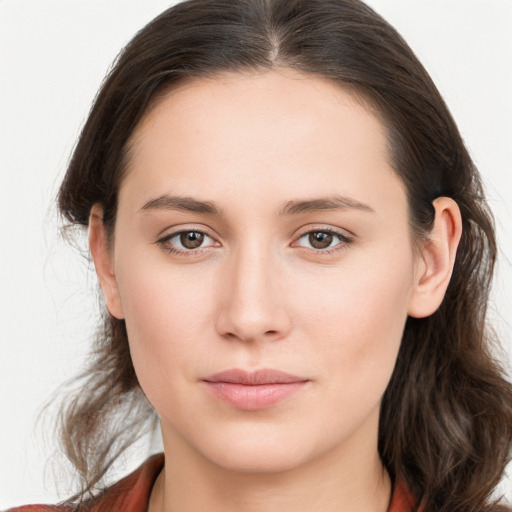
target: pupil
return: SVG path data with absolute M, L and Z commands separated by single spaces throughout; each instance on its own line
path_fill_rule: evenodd
M 204 238 L 204 234 L 197 232 L 185 232 L 180 234 L 180 241 L 185 248 L 192 249 L 199 247 L 203 242 Z
M 314 232 L 309 235 L 309 241 L 312 247 L 319 249 L 328 248 L 331 244 L 333 239 L 333 235 L 325 232 Z

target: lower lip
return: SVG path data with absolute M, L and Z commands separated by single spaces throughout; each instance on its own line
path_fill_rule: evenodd
M 219 398 L 223 401 L 239 409 L 250 410 L 255 410 L 268 408 L 281 402 L 297 392 L 308 382 L 306 381 L 295 382 L 287 383 L 276 383 L 257 385 L 247 385 L 235 383 L 217 382 L 205 382 L 209 389 Z

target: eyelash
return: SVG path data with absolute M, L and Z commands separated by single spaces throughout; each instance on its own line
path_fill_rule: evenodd
M 299 246 L 311 253 L 317 255 L 330 255 L 346 249 L 353 243 L 353 238 L 348 236 L 345 234 L 331 228 L 319 229 L 313 229 L 303 233 L 299 236 L 293 244 L 297 244 L 300 240 L 315 233 L 318 234 L 320 233 L 332 236 L 338 239 L 338 243 L 333 246 L 326 247 L 325 249 L 318 249 L 310 247 Z
M 314 233 L 320 233 L 329 235 L 337 238 L 339 242 L 333 246 L 322 249 L 317 249 L 310 247 L 298 246 L 307 251 L 316 255 L 329 255 L 345 249 L 353 243 L 353 238 L 331 228 L 322 229 L 320 228 L 310 230 L 301 234 L 293 243 L 292 247 L 296 247 L 298 242 L 302 239 Z M 186 229 L 174 232 L 159 239 L 155 242 L 168 253 L 186 257 L 200 256 L 209 247 L 199 247 L 196 249 L 188 249 L 186 250 L 178 249 L 170 243 L 171 240 L 183 234 L 195 233 L 213 239 L 207 232 L 197 229 Z
M 178 237 L 183 234 L 187 234 L 194 233 L 213 239 L 208 233 L 202 230 L 198 229 L 183 229 L 178 231 L 177 231 L 163 237 L 155 242 L 163 249 L 168 253 L 186 257 L 195 256 L 200 256 L 204 251 L 208 247 L 199 247 L 196 249 L 178 249 L 174 247 L 171 243 L 171 239 Z

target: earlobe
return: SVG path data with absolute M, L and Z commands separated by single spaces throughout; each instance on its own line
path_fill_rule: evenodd
M 439 307 L 443 299 L 453 271 L 457 249 L 462 233 L 462 220 L 459 207 L 453 199 L 445 197 L 439 197 L 433 203 L 435 214 L 435 223 L 421 250 L 415 280 L 414 287 L 409 306 L 408 314 L 413 317 L 420 318 L 431 316 Z
M 96 203 L 91 209 L 89 220 L 89 246 L 101 288 L 104 296 L 107 309 L 111 315 L 119 319 L 124 318 L 115 274 L 112 259 L 112 254 L 108 247 L 106 230 L 103 221 L 103 208 Z

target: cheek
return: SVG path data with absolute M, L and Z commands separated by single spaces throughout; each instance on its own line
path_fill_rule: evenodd
M 302 311 L 300 331 L 304 333 L 306 343 L 311 343 L 310 351 L 317 364 L 329 369 L 327 373 L 333 380 L 337 389 L 350 389 L 350 393 L 339 393 L 343 400 L 351 400 L 355 405 L 364 402 L 365 397 L 372 400 L 379 400 L 388 383 L 395 364 L 407 316 L 408 305 L 413 287 L 414 265 L 413 255 L 388 248 L 387 252 L 383 250 L 371 252 L 352 261 L 348 257 L 345 265 L 340 266 L 337 273 L 330 273 L 328 282 L 318 275 L 312 277 L 309 283 L 304 282 L 304 289 L 296 295 L 308 298 L 297 307 Z M 322 287 L 312 286 L 313 282 L 324 283 Z
M 190 362 L 197 359 L 198 355 L 205 356 L 204 345 L 208 337 L 208 326 L 212 326 L 212 298 L 210 294 L 212 287 L 207 281 L 208 273 L 199 279 L 195 272 L 175 270 L 169 265 L 147 264 L 151 260 L 142 251 L 140 255 L 133 253 L 126 257 L 118 266 L 118 286 L 125 318 L 132 360 L 140 382 L 150 401 L 158 400 L 158 393 L 169 391 L 169 386 L 178 385 L 179 379 L 194 380 L 195 374 Z

